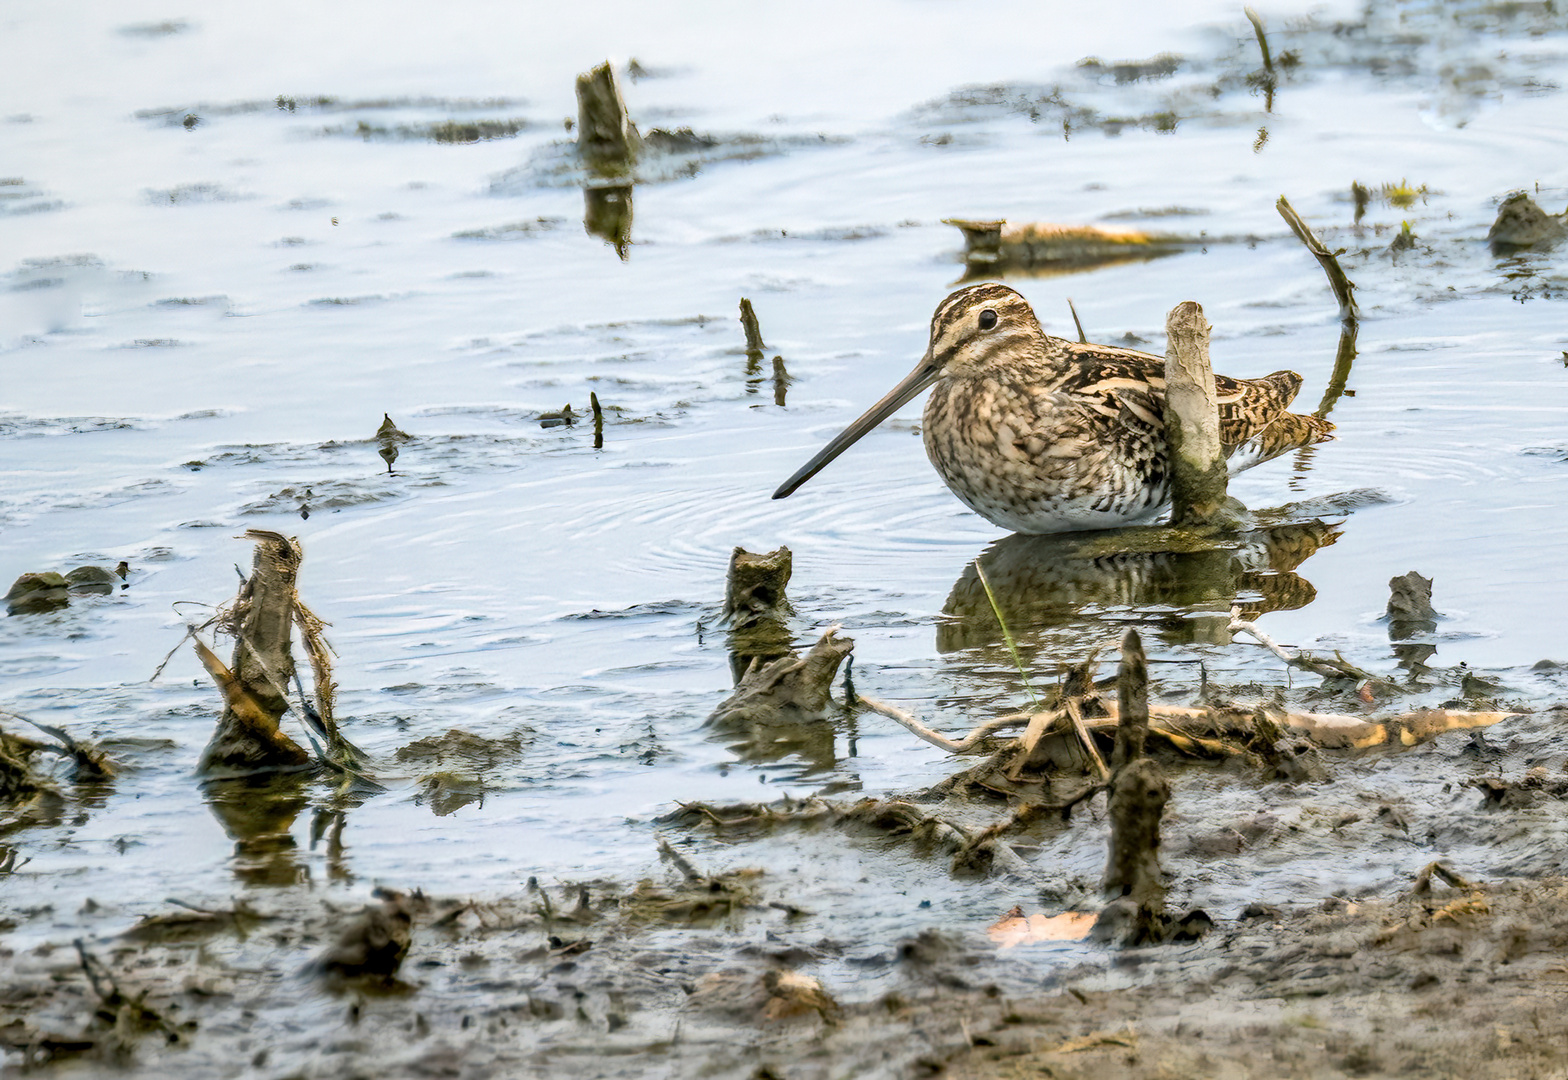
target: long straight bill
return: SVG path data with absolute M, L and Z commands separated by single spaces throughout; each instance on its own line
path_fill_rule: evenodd
M 916 368 L 863 415 L 847 427 L 775 491 L 772 498 L 779 499 L 787 497 L 864 435 L 881 423 L 934 382 L 939 369 L 929 351 Z

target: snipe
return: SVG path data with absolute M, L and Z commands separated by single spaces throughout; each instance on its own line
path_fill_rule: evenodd
M 773 498 L 787 497 L 856 441 L 927 387 L 933 388 L 924 410 L 923 441 L 934 467 L 957 497 L 986 520 L 1016 532 L 1038 534 L 1116 527 L 1151 519 L 1169 504 L 1170 490 L 1164 423 L 1164 359 L 1117 347 L 1076 343 L 1044 334 L 1028 301 L 1004 284 L 984 283 L 956 291 L 938 305 L 931 323 L 930 345 L 920 363 L 896 387 L 822 449 L 775 492 Z M 1324 420 L 1285 411 L 1303 382 L 1295 372 L 1282 371 L 1255 380 L 1215 376 L 1222 442 L 1232 474 L 1295 449 L 1331 438 L 1333 425 Z

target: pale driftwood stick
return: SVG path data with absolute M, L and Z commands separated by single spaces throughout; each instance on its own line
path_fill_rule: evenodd
M 965 753 L 977 745 L 985 737 L 1005 728 L 1029 723 L 1032 714 L 1022 713 L 1009 714 L 978 725 L 963 739 L 955 740 L 941 734 L 921 723 L 908 713 L 891 705 L 860 695 L 858 701 L 868 709 L 895 721 L 925 741 L 956 754 Z
M 966 245 L 965 262 L 973 267 L 992 266 L 1001 260 L 1001 233 L 1006 220 L 974 221 L 959 219 L 943 219 L 943 223 L 953 225 L 962 231 Z
M 1199 304 L 1187 300 L 1172 309 L 1167 319 L 1165 427 L 1171 469 L 1172 522 L 1175 526 L 1217 524 L 1226 500 L 1228 474 L 1220 438 L 1215 383 L 1209 356 L 1209 328 Z
M 1269 635 L 1254 623 L 1241 618 L 1239 607 L 1233 606 L 1227 630 L 1231 633 L 1244 633 L 1252 637 L 1289 666 L 1300 668 L 1328 678 L 1349 678 L 1372 682 L 1383 686 L 1397 688 L 1398 684 L 1352 665 L 1340 658 L 1332 661 L 1315 657 L 1305 652 L 1291 653 L 1272 639 Z
M 1282 195 L 1277 202 L 1277 209 L 1286 222 L 1324 269 L 1339 305 L 1341 320 L 1358 320 L 1359 314 L 1353 295 L 1354 285 L 1345 274 L 1338 262 L 1336 253 L 1329 250 Z

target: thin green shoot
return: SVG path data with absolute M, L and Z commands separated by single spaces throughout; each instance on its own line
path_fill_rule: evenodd
M 993 612 L 997 619 L 1005 642 L 1011 654 L 1025 690 L 1028 694 L 1032 705 L 1038 711 L 1039 703 L 1030 683 L 1015 641 L 1007 625 L 993 591 L 979 560 L 977 558 L 974 563 L 979 579 L 983 587 Z

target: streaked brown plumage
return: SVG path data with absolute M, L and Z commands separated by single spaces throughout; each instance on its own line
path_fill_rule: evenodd
M 899 385 L 837 437 L 775 492 L 775 499 L 789 495 L 836 456 L 929 385 L 933 388 L 924 410 L 923 438 L 933 466 L 961 501 L 995 524 L 1022 533 L 1048 533 L 1114 527 L 1151 518 L 1169 503 L 1164 415 L 1164 358 L 1110 346 L 1076 343 L 1044 334 L 1027 300 L 1005 285 L 986 283 L 959 290 L 939 304 L 932 319 L 930 346 L 920 364 Z M 1221 436 L 1232 474 L 1299 447 L 1330 439 L 1331 423 L 1285 411 L 1303 382 L 1295 372 L 1281 371 L 1252 381 L 1215 376 Z

